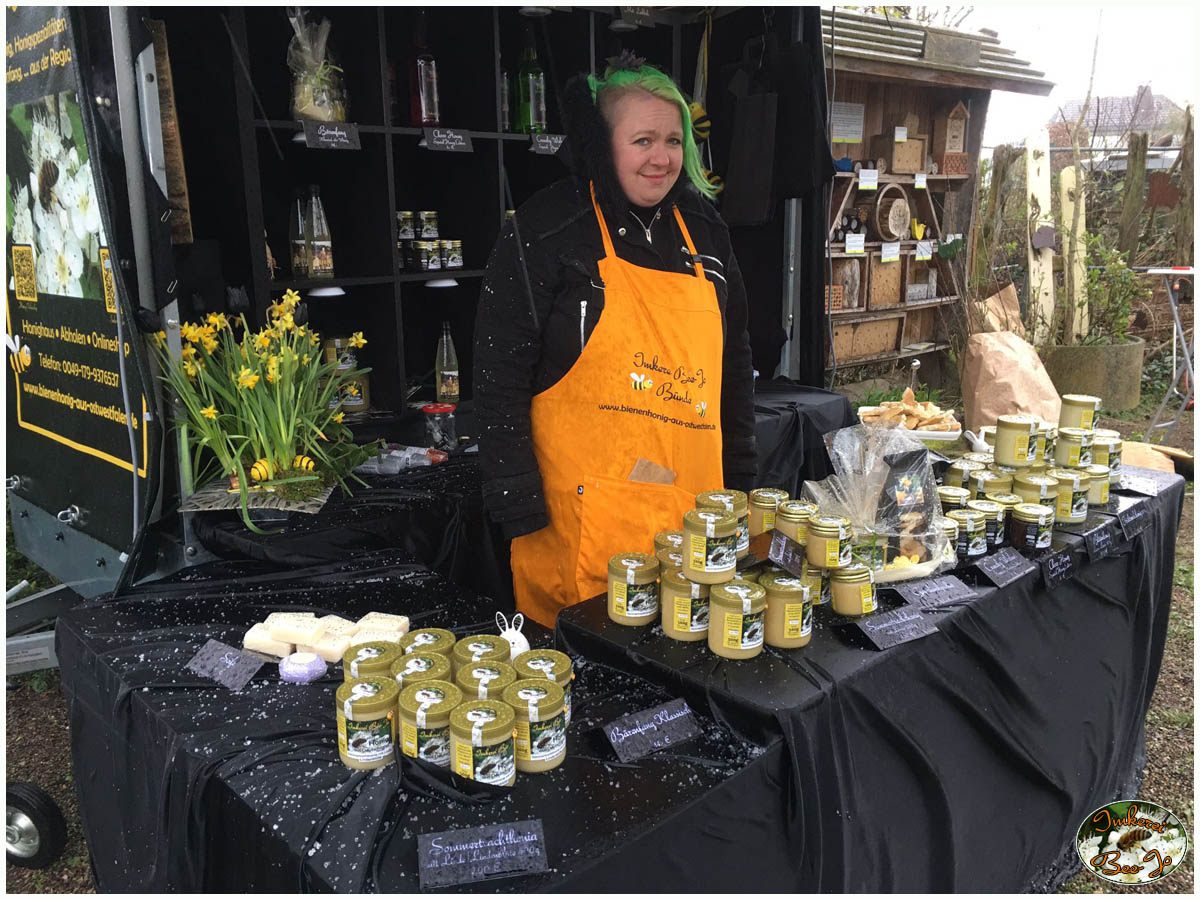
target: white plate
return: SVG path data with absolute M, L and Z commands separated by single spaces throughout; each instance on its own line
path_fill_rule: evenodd
M 905 429 L 904 430 L 926 443 L 956 442 L 962 435 L 961 426 L 957 431 L 924 431 Z M 859 424 L 869 424 L 863 422 L 862 417 L 863 412 L 881 409 L 877 406 L 865 406 L 858 409 Z

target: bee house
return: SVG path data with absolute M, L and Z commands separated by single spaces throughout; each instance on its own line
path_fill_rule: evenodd
M 952 106 L 939 112 L 934 118 L 934 135 L 932 149 L 933 160 L 942 174 L 966 174 L 967 166 L 966 137 L 969 114 L 965 105 L 960 100 Z

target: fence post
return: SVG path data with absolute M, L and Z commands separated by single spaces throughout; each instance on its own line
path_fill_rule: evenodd
M 1086 199 L 1083 191 L 1079 190 L 1077 183 L 1077 173 L 1074 166 L 1068 166 L 1060 172 L 1060 204 L 1063 227 L 1061 234 L 1064 268 L 1070 264 L 1069 276 L 1065 280 L 1068 295 L 1067 299 L 1074 311 L 1073 327 L 1076 338 L 1080 338 L 1087 334 L 1090 321 L 1087 300 L 1087 272 L 1086 265 L 1087 249 L 1082 237 L 1086 229 Z M 1078 219 L 1078 229 L 1072 233 L 1071 224 L 1074 220 L 1076 202 L 1079 206 Z
M 1185 131 L 1182 141 L 1180 154 L 1176 163 L 1179 168 L 1180 199 L 1176 210 L 1175 229 L 1175 250 L 1171 265 L 1188 266 L 1193 265 L 1194 241 L 1194 128 L 1193 109 L 1189 106 L 1187 113 Z
M 1050 341 L 1054 310 L 1053 246 L 1035 250 L 1032 237 L 1040 227 L 1053 227 L 1051 196 L 1051 184 L 1048 130 L 1043 126 L 1028 137 L 1025 142 L 1026 194 L 1024 205 L 1026 210 L 1030 318 L 1034 345 L 1042 345 Z
M 1130 137 L 1127 155 L 1127 166 L 1123 190 L 1123 203 L 1118 232 L 1118 249 L 1126 255 L 1127 265 L 1136 265 L 1135 256 L 1138 245 L 1140 230 L 1137 223 L 1145 204 L 1145 184 L 1147 153 L 1149 137 L 1148 133 L 1132 133 Z

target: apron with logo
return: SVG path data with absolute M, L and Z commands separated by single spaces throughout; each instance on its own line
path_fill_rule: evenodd
M 603 312 L 577 361 L 560 381 L 531 400 L 532 441 L 542 477 L 549 525 L 512 541 L 511 561 L 518 610 L 550 628 L 561 609 L 606 591 L 608 558 L 623 551 L 653 553 L 653 536 L 663 530 L 680 530 L 684 513 L 694 507 L 696 493 L 723 487 L 720 399 L 722 379 L 723 327 L 715 290 L 696 261 L 695 275 L 660 271 L 632 265 L 618 257 L 593 190 L 592 200 L 606 252 L 598 266 L 606 297 Z M 640 458 L 674 471 L 674 485 L 631 482 L 627 478 Z M 672 209 L 693 260 L 697 253 L 680 212 Z

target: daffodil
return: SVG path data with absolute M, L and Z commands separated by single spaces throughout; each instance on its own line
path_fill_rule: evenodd
M 342 423 L 344 419 L 344 413 L 339 411 L 332 416 L 332 420 L 337 423 Z
M 238 383 L 239 387 L 253 389 L 258 383 L 260 376 L 251 371 L 248 367 L 243 367 L 238 377 Z
M 346 389 L 349 394 L 354 397 L 358 397 L 360 393 L 360 389 L 358 387 L 355 383 L 351 382 L 346 384 Z
M 201 412 L 207 419 L 217 419 L 217 411 L 215 405 L 211 405 L 201 410 Z
M 266 379 L 269 383 L 273 384 L 279 379 L 279 356 L 273 355 L 268 358 L 268 367 Z
M 184 322 L 180 327 L 181 335 L 184 340 L 193 343 L 199 342 L 201 333 L 200 327 L 193 323 Z
M 207 317 L 206 322 L 217 329 L 228 329 L 230 326 L 227 317 L 222 313 L 210 313 Z
M 265 330 L 256 335 L 254 343 L 255 349 L 262 351 L 270 347 L 271 341 L 271 333 Z
M 188 377 L 194 379 L 199 374 L 199 367 L 193 362 L 189 360 L 185 360 L 183 366 Z
M 181 353 L 182 358 L 189 361 L 194 360 L 196 353 L 196 348 L 189 344 L 182 348 Z
M 167 336 L 166 331 L 158 331 L 151 336 L 155 343 L 160 348 L 164 346 Z
M 307 365 L 311 361 L 311 357 L 307 354 L 304 354 L 301 358 L 301 365 Z
M 350 346 L 354 348 L 361 348 L 365 346 L 367 342 L 361 331 L 359 331 L 352 334 L 349 340 Z
M 316 333 L 310 334 L 310 343 L 313 347 L 319 345 L 320 341 L 319 337 Z
M 217 349 L 219 345 L 217 340 L 210 335 L 204 334 L 201 337 L 203 347 L 206 353 L 213 354 Z
M 288 306 L 289 311 L 294 310 L 301 300 L 300 295 L 293 289 L 288 289 L 285 293 L 281 301 Z
M 287 330 L 291 330 L 295 328 L 294 315 L 290 312 L 285 312 L 276 318 L 276 324 L 281 334 Z

